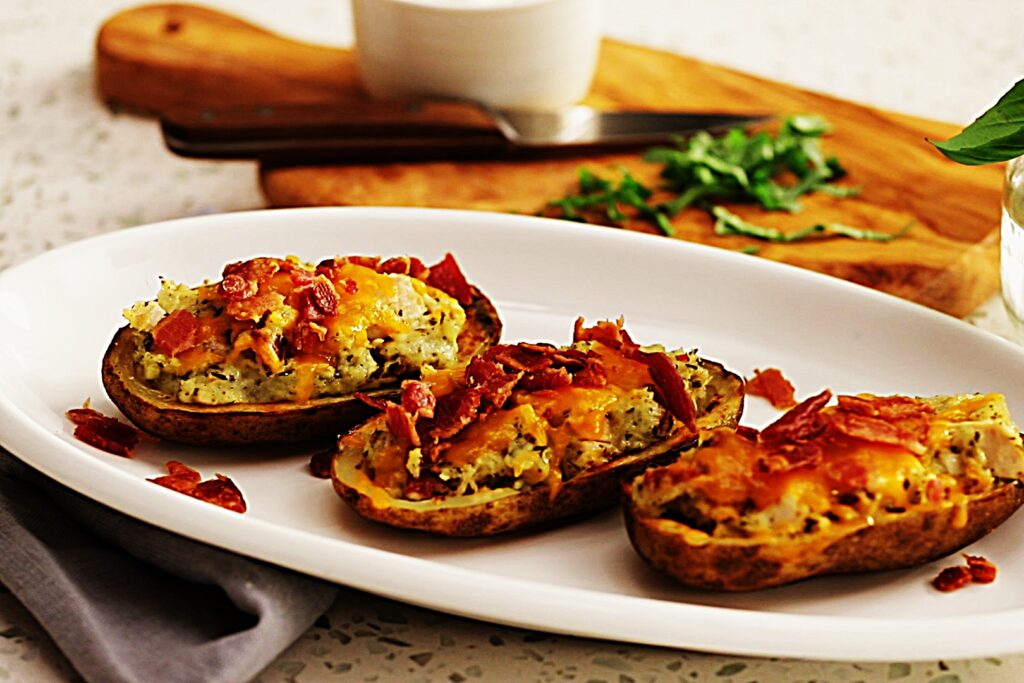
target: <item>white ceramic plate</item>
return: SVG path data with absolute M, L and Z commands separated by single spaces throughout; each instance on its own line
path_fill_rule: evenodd
M 392 209 L 313 209 L 219 215 L 171 222 L 119 232 L 60 248 L 0 275 L 0 442 L 33 466 L 81 493 L 148 522 L 206 542 L 367 591 L 465 616 L 562 633 L 728 653 L 822 659 L 892 661 L 984 656 L 1024 650 L 1024 515 L 1018 515 L 970 549 L 997 563 L 997 582 L 942 595 L 928 585 L 937 570 L 959 558 L 910 570 L 823 579 L 749 594 L 724 595 L 685 589 L 654 573 L 633 553 L 617 511 L 562 529 L 489 540 L 449 540 L 385 528 L 356 518 L 333 493 L 329 483 L 306 474 L 307 453 L 290 449 L 211 449 L 147 443 L 132 461 L 109 455 L 75 441 L 63 413 L 89 397 L 100 411 L 114 413 L 99 382 L 99 360 L 125 306 L 155 294 L 160 276 L 192 284 L 219 274 L 224 263 L 249 256 L 295 254 L 310 261 L 337 254 L 414 254 L 429 262 L 452 250 L 471 279 L 490 295 L 504 316 L 508 340 L 569 341 L 573 319 L 624 319 L 636 340 L 693 348 L 746 376 L 756 367 L 779 366 L 794 382 L 801 397 L 820 391 L 930 394 L 981 391 L 1005 392 L 1015 416 L 1024 416 L 1024 351 L 951 318 L 854 285 L 735 253 L 609 229 L 522 217 L 481 213 Z M 182 460 L 209 476 L 218 471 L 231 477 L 243 491 L 251 509 L 242 516 L 147 483 L 169 458 Z M 760 427 L 775 414 L 761 399 L 750 399 L 744 422 Z

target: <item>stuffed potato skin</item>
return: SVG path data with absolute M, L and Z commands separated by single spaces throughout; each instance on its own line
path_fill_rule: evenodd
M 929 562 L 969 545 L 997 527 L 1024 503 L 1024 448 L 1001 395 L 969 395 L 920 399 L 905 397 L 839 397 L 840 405 L 822 409 L 831 395 L 824 391 L 779 420 L 789 432 L 783 439 L 772 426 L 753 436 L 721 431 L 709 434 L 708 444 L 684 460 L 645 472 L 624 487 L 624 516 L 629 537 L 636 550 L 651 566 L 688 586 L 721 591 L 748 591 L 782 585 L 816 576 L 900 569 Z
M 709 540 L 681 522 L 641 516 L 630 499 L 631 488 L 627 486 L 624 512 L 627 531 L 634 548 L 653 567 L 688 586 L 717 591 L 739 592 L 757 590 L 791 583 L 816 576 L 881 571 L 917 566 L 950 554 L 975 542 L 1009 518 L 1024 502 L 1024 486 L 1019 482 L 1011 482 L 970 500 L 965 508 L 947 504 L 937 508 L 887 516 L 833 533 L 756 540 L 744 539 Z M 962 525 L 958 521 L 965 509 L 968 522 Z
M 297 401 L 238 402 L 216 405 L 182 402 L 175 396 L 158 389 L 145 379 L 138 363 L 138 354 L 146 340 L 146 334 L 127 325 L 117 332 L 105 352 L 101 366 L 102 383 L 109 396 L 122 413 L 141 429 L 161 439 L 199 445 L 237 445 L 297 442 L 335 436 L 367 418 L 373 412 L 351 392 L 335 396 L 322 396 Z M 457 360 L 464 363 L 499 340 L 502 328 L 500 317 L 491 301 L 475 286 L 468 285 L 468 303 L 464 304 L 465 324 L 457 338 Z M 397 396 L 401 379 L 396 379 L 367 390 L 370 395 L 384 398 Z
M 638 473 L 648 466 L 660 462 L 679 449 L 693 447 L 695 437 L 681 433 L 675 437 L 637 454 L 586 472 L 559 488 L 555 493 L 543 488 L 526 491 L 507 489 L 424 501 L 410 502 L 387 495 L 355 469 L 353 460 L 335 456 L 331 481 L 338 495 L 363 517 L 395 527 L 423 531 L 443 536 L 470 537 L 491 536 L 515 530 L 541 526 L 594 513 L 613 506 L 619 501 L 622 480 Z M 366 429 L 373 429 L 376 425 L 367 425 Z
M 400 528 L 413 529 L 446 536 L 489 536 L 510 531 L 541 526 L 594 513 L 618 504 L 623 480 L 654 464 L 670 459 L 680 450 L 693 447 L 697 442 L 699 431 L 722 426 L 735 426 L 743 407 L 743 380 L 719 364 L 704 360 L 701 364 L 707 377 L 697 407 L 694 429 L 674 421 L 674 427 L 655 442 L 592 467 L 587 467 L 556 485 L 549 485 L 546 480 L 535 486 L 483 486 L 476 491 L 430 496 L 416 501 L 396 495 L 371 479 L 361 448 L 387 429 L 385 414 L 375 417 L 344 436 L 332 463 L 332 481 L 337 492 L 360 516 Z

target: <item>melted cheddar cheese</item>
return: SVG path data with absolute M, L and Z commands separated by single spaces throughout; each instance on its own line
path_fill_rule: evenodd
M 676 520 L 716 538 L 791 535 L 809 533 L 843 523 L 870 524 L 887 515 L 897 515 L 922 506 L 951 506 L 956 513 L 953 522 L 965 525 L 968 497 L 991 490 L 999 482 L 1024 477 L 1024 448 L 1016 425 L 1010 419 L 1003 396 L 990 394 L 919 399 L 924 417 L 922 442 L 906 436 L 901 443 L 885 443 L 827 428 L 809 441 L 820 448 L 822 457 L 779 467 L 778 452 L 730 430 L 717 430 L 693 457 L 646 473 L 634 482 L 633 499 L 641 515 Z M 908 434 L 911 427 L 921 432 L 921 420 L 893 419 L 890 423 Z M 827 419 L 837 409 L 827 406 L 821 413 Z
M 132 328 L 153 335 L 162 320 L 181 310 L 194 316 L 196 328 L 190 349 L 174 354 L 150 342 L 140 350 L 137 361 L 145 378 L 154 387 L 183 401 L 214 405 L 251 402 L 301 402 L 317 397 L 341 395 L 372 387 L 425 367 L 443 369 L 457 365 L 458 355 L 457 339 L 467 320 L 464 310 L 452 297 L 418 279 L 404 274 L 381 273 L 363 264 L 339 261 L 326 270 L 293 260 L 257 259 L 241 265 L 257 264 L 265 274 L 250 280 L 245 297 L 235 300 L 225 295 L 222 282 L 192 288 L 165 280 L 156 301 L 141 302 L 124 312 Z M 314 284 L 323 293 L 318 300 L 309 291 Z
M 654 395 L 649 367 L 597 342 L 578 342 L 570 348 L 597 354 L 608 381 L 599 387 L 573 385 L 529 391 L 516 388 L 503 409 L 492 412 L 468 425 L 441 450 L 438 460 L 429 464 L 430 470 L 447 487 L 448 495 L 459 496 L 500 489 L 522 489 L 545 485 L 555 492 L 561 484 L 584 472 L 643 449 L 663 438 L 672 427 L 672 417 Z M 381 470 L 391 473 L 404 466 L 404 476 L 396 477 L 367 474 L 376 486 L 385 488 L 393 497 L 418 500 L 421 493 L 407 491 L 404 486 L 424 473 L 421 450 L 382 427 L 365 443 L 341 444 L 341 450 L 359 447 L 364 461 L 378 462 L 383 458 L 391 459 L 389 465 Z M 697 406 L 703 405 L 711 376 L 698 359 L 676 352 L 676 368 L 689 386 Z M 448 393 L 466 381 L 459 370 L 426 373 L 423 379 L 438 397 Z

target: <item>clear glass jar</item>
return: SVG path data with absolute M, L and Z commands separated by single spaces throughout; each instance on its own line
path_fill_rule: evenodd
M 1006 166 L 1002 206 L 1000 269 L 1002 296 L 1007 312 L 1014 325 L 1018 340 L 1024 341 L 1024 157 L 1019 157 L 1009 161 Z

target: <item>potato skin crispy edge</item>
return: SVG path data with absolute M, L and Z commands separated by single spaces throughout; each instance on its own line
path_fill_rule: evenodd
M 434 509 L 422 511 L 377 505 L 369 495 L 339 478 L 335 471 L 340 454 L 335 455 L 335 465 L 332 469 L 332 482 L 338 495 L 363 517 L 392 526 L 454 537 L 490 536 L 517 530 L 549 526 L 590 515 L 615 506 L 621 499 L 623 483 L 647 468 L 674 460 L 679 452 L 696 446 L 697 437 L 683 427 L 666 439 L 644 450 L 585 472 L 563 484 L 553 496 L 549 487 L 539 487 L 475 505 L 445 507 L 443 498 Z M 702 429 L 737 425 L 743 407 L 743 380 L 717 363 L 704 361 L 713 370 L 720 399 L 698 417 L 698 426 Z M 374 418 L 355 429 L 371 431 L 377 427 Z
M 141 429 L 159 438 L 182 443 L 213 446 L 294 443 L 336 436 L 369 417 L 374 411 L 352 395 L 315 399 L 302 403 L 248 403 L 211 406 L 181 403 L 173 397 L 153 389 L 136 376 L 134 360 L 135 352 L 142 340 L 142 334 L 124 326 L 114 336 L 104 355 L 101 367 L 102 383 L 110 398 L 125 416 Z M 460 362 L 465 362 L 500 340 L 502 324 L 493 303 L 473 286 L 473 301 L 467 309 L 467 325 L 458 338 Z M 400 395 L 397 381 L 394 386 L 376 388 L 365 393 L 379 398 L 392 399 Z
M 706 543 L 691 542 L 686 537 L 690 528 L 679 522 L 639 516 L 629 497 L 631 487 L 627 486 L 624 513 L 628 535 L 635 549 L 651 566 L 688 586 L 718 591 L 751 591 L 790 583 L 816 576 L 889 570 L 921 565 L 952 553 L 980 539 L 1010 517 L 1024 502 L 1024 485 L 1015 481 L 1003 484 L 988 493 L 968 499 L 966 524 L 958 528 L 954 523 L 957 510 L 953 505 L 890 514 L 871 525 L 863 525 L 837 533 L 822 532 L 757 541 L 742 539 L 708 539 Z

